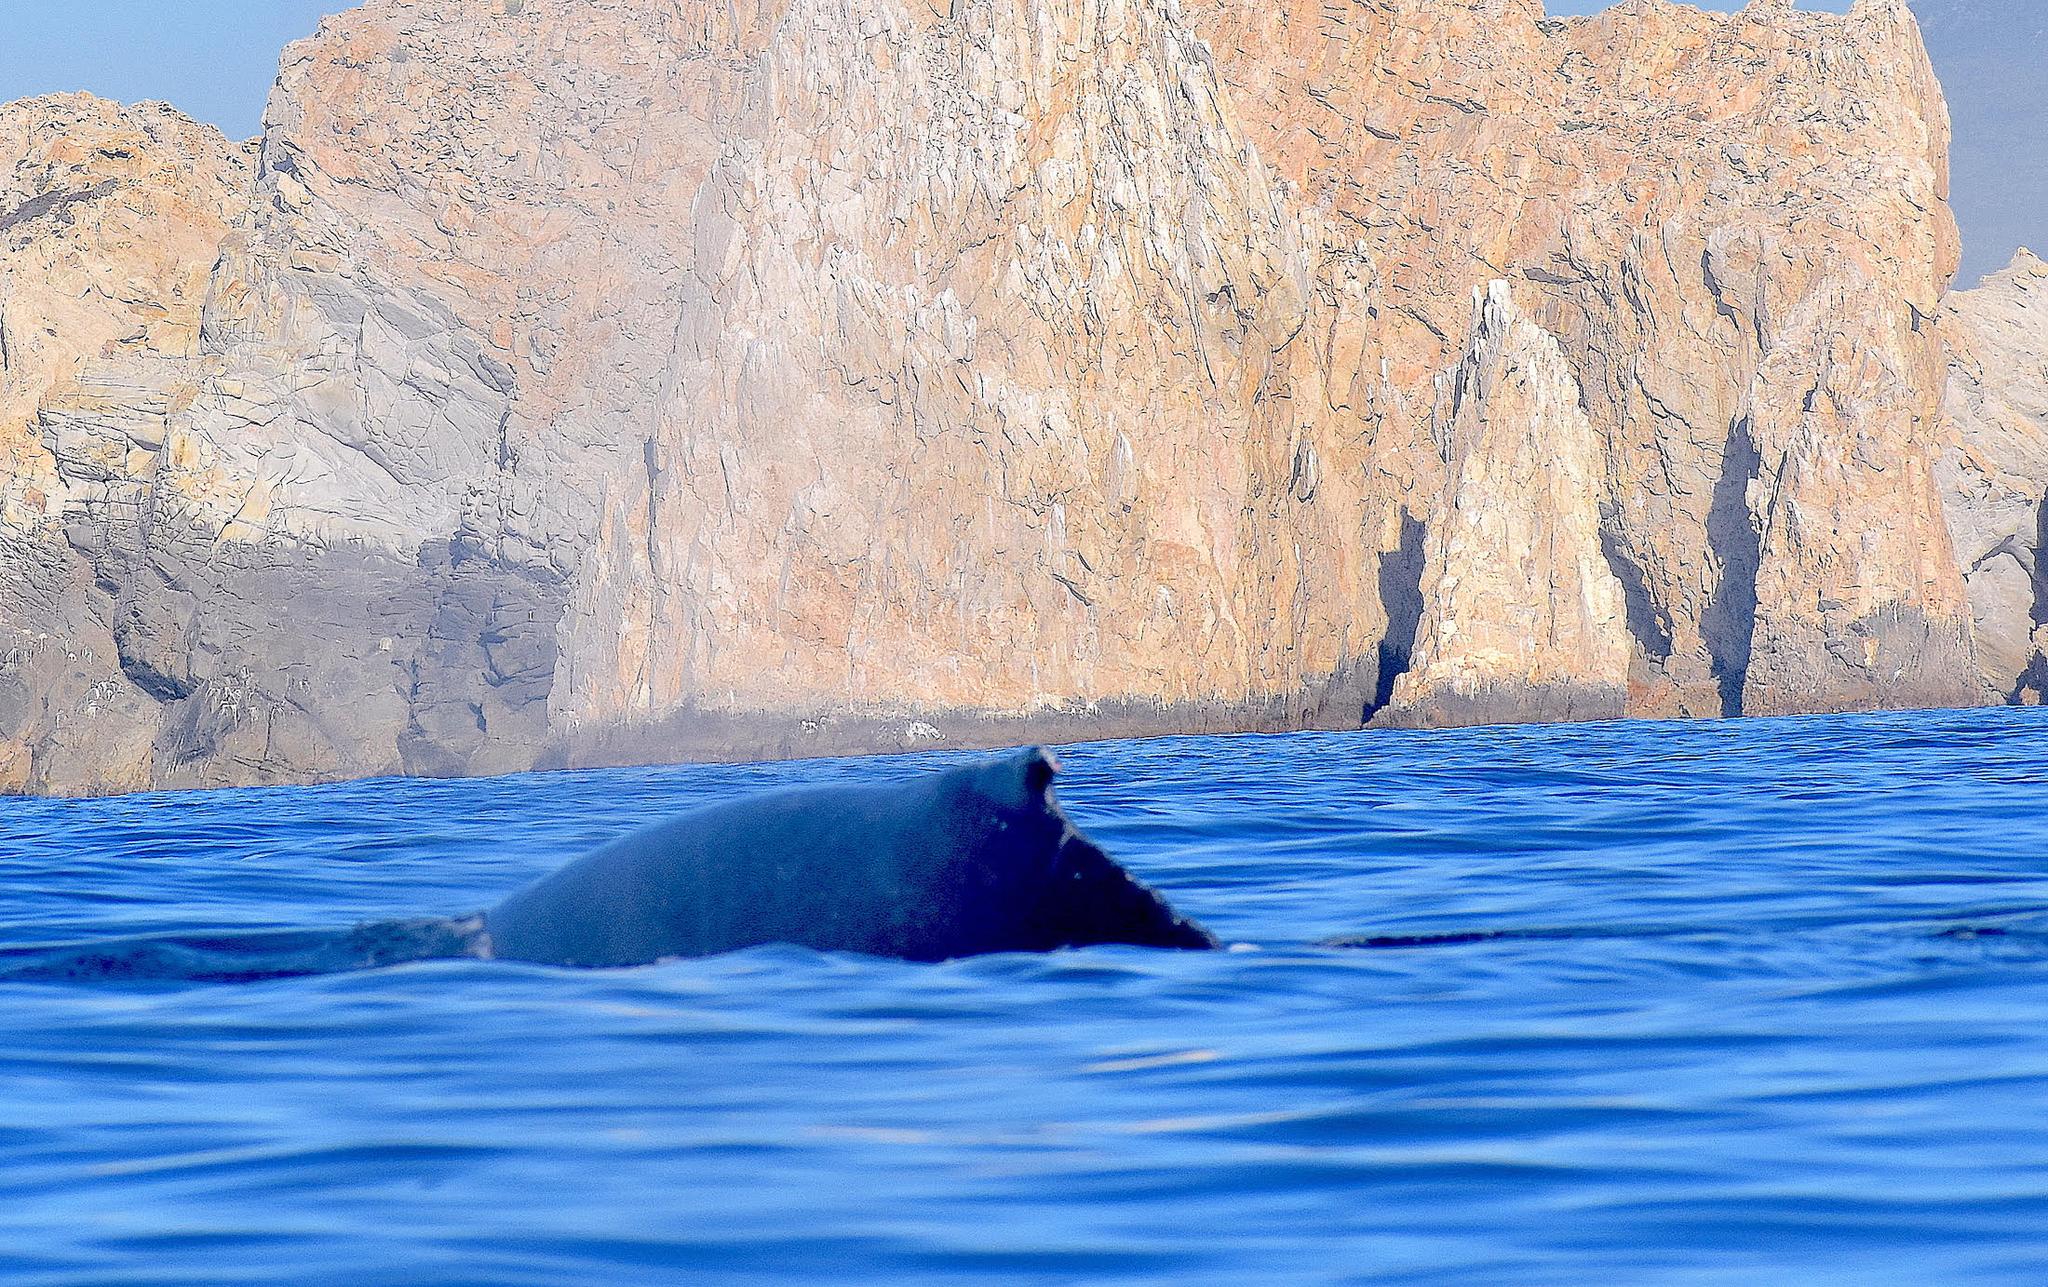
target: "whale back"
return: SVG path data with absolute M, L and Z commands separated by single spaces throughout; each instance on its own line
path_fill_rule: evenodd
M 715 805 L 623 837 L 516 894 L 484 915 L 488 952 L 499 958 L 578 966 L 627 966 L 777 943 L 927 962 L 987 953 L 1117 943 L 1174 948 L 1214 948 L 1215 940 L 1131 876 L 1077 830 L 1059 807 L 1051 789 L 1058 765 L 1046 751 L 1034 749 L 897 783 L 801 789 Z

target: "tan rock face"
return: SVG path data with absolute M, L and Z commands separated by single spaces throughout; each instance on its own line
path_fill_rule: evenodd
M 244 207 L 251 158 L 246 151 L 161 104 L 126 108 L 82 95 L 30 99 L 0 106 L 0 272 L 0 452 L 4 452 L 0 517 L 12 530 L 40 528 L 52 512 L 55 483 L 46 453 L 23 435 L 44 396 L 73 382 L 85 360 L 110 353 L 189 357 L 196 351 L 199 317 L 214 259 L 229 225 Z
M 170 784 L 971 742 L 1083 732 L 1355 724 L 1390 701 L 1413 719 L 1450 717 L 1431 695 L 1518 685 L 1590 695 L 1500 714 L 1702 713 L 1969 700 L 1969 609 L 1933 478 L 1945 357 L 1930 321 L 1957 250 L 1944 199 L 1945 116 L 1908 13 L 1894 0 L 1833 17 L 1765 3 L 1728 17 L 1642 0 L 1591 20 L 1549 22 L 1535 0 L 1043 4 L 1040 0 L 707 6 L 691 0 L 372 0 L 286 53 L 254 177 L 195 166 L 214 210 L 188 240 L 217 246 L 196 346 L 160 341 L 20 403 L 8 487 L 58 507 L 82 612 L 104 622 L 132 719 L 107 772 Z M 17 785 L 66 791 L 108 784 L 52 759 L 52 716 L 24 713 L 10 738 Z M 1506 280 L 1499 328 L 1472 314 L 1471 290 Z M 53 601 L 39 582 L 9 593 L 17 623 Z M 1457 504 L 1493 491 L 1500 514 Z
M 176 367 L 194 355 L 211 270 L 229 226 L 245 210 L 252 172 L 250 151 L 160 105 L 123 107 L 77 94 L 0 105 L 0 791 L 53 787 L 86 790 L 142 786 L 152 780 L 152 743 L 162 712 L 120 669 L 107 605 L 92 601 L 89 571 L 66 540 L 73 523 L 129 530 L 161 440 L 162 407 L 140 393 L 129 373 L 167 364 Z M 60 451 L 44 440 L 39 410 L 54 424 L 80 413 L 121 426 L 61 465 Z M 73 498 L 80 483 L 105 503 L 89 518 Z
M 1949 296 L 1940 323 L 1955 361 L 1945 406 L 1953 432 L 1939 467 L 1941 485 L 1974 612 L 1978 670 L 1986 690 L 1996 698 L 2039 704 L 2048 686 L 2048 637 L 2039 634 L 2048 617 L 2048 571 L 2039 562 L 2048 510 L 2048 263 L 2023 250 L 2005 271 L 1988 277 L 1979 288 Z
M 890 7 L 790 8 L 762 56 L 759 86 L 690 207 L 696 234 L 677 286 L 683 308 L 645 469 L 610 482 L 596 552 L 575 583 L 558 711 L 577 729 L 700 711 L 1039 711 L 1105 698 L 1168 706 L 1301 705 L 1375 641 L 1359 610 L 1355 483 L 1317 478 L 1324 434 L 1287 402 L 1283 356 L 1305 314 L 1287 211 L 1220 107 L 1207 50 L 1168 10 L 1117 0 L 1098 6 L 963 5 L 948 22 Z
M 1377 437 L 1388 472 L 1426 480 L 1431 465 L 1419 444 L 1430 382 L 1463 348 L 1467 292 L 1476 281 L 1510 276 L 1532 317 L 1558 337 L 1608 457 L 1603 512 L 1610 557 L 1628 593 L 1640 660 L 1631 708 L 1646 715 L 1956 701 L 1961 690 L 1894 664 L 1893 615 L 1949 646 L 1964 628 L 1959 579 L 1938 573 L 1946 537 L 1926 478 L 1941 380 L 1939 344 L 1924 329 L 1957 259 L 1956 231 L 1944 204 L 1947 131 L 1939 94 L 1904 3 L 1865 3 L 1843 18 L 1759 3 L 1728 17 L 1646 0 L 1582 21 L 1546 21 L 1536 0 L 1383 0 L 1338 8 L 1295 3 L 1211 5 L 1203 23 L 1264 159 L 1371 262 L 1352 313 L 1369 319 L 1355 343 L 1367 371 L 1385 372 Z M 1836 345 L 1871 349 L 1879 371 L 1844 367 Z M 1852 513 L 1827 514 L 1834 487 L 1857 493 Z M 1855 386 L 1805 407 L 1821 380 Z M 1877 552 L 1911 554 L 1902 565 L 1865 564 Z M 1868 581 L 1830 590 L 1850 567 Z M 1866 665 L 1866 641 L 1881 633 L 1880 657 Z
M 1625 712 L 1632 648 L 1625 617 L 1624 592 L 1603 551 L 1598 501 L 1604 484 L 1602 444 L 1580 403 L 1580 390 L 1555 339 L 1521 315 L 1506 282 L 1496 281 L 1476 297 L 1470 349 L 1439 397 L 1438 437 L 1449 463 L 1447 494 L 1432 508 L 1421 587 L 1423 607 L 1412 667 L 1398 679 L 1384 721 L 1424 726 L 1521 720 L 1617 718 Z

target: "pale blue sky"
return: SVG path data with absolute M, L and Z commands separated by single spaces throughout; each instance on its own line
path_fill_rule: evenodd
M 255 135 L 283 45 L 313 33 L 322 15 L 354 7 L 346 0 L 0 0 L 6 15 L 0 39 L 0 102 L 43 93 L 83 90 L 125 102 L 160 98 L 239 137 Z
M 351 7 L 345 0 L 3 0 L 6 14 L 0 37 L 0 102 L 41 93 L 84 90 L 122 101 L 165 99 L 196 118 L 214 122 L 235 137 L 255 135 L 282 45 L 313 32 L 321 15 Z M 1589 13 L 1607 7 L 1603 0 L 1552 0 L 1548 11 L 1557 15 Z M 1844 9 L 1848 0 L 1806 0 L 1807 7 Z M 1724 0 L 1705 6 L 1725 9 L 1739 6 Z

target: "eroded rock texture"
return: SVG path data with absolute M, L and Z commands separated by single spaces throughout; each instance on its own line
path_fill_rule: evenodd
M 50 256 L 93 261 L 176 316 L 134 342 L 81 329 L 72 358 L 7 365 L 8 559 L 0 574 L 0 786 L 60 790 L 891 747 L 1092 733 L 1267 727 L 1458 718 L 1436 694 L 1489 691 L 1485 716 L 1724 713 L 1976 701 L 1970 607 L 1934 480 L 1946 355 L 1933 320 L 1958 251 L 1945 197 L 1946 118 L 1910 16 L 1900 0 L 1867 0 L 1845 17 L 1762 3 L 1730 16 L 1639 0 L 1593 20 L 1547 21 L 1537 0 L 1099 0 L 767 0 L 371 0 L 287 52 L 257 158 L 183 123 L 152 144 L 188 164 L 153 189 L 164 236 L 111 243 L 64 213 L 103 180 L 89 126 L 1 133 L 18 191 L 1 250 L 10 283 Z M 80 297 L 76 290 L 7 297 L 8 352 Z M 61 172 L 36 159 L 75 134 L 84 149 Z
M 1580 403 L 1580 390 L 1554 337 L 1519 314 L 1506 282 L 1494 281 L 1476 300 L 1468 354 L 1439 390 L 1437 437 L 1449 466 L 1445 494 L 1430 506 L 1415 665 L 1398 679 L 1384 721 L 1428 725 L 1621 717 L 1625 711 L 1631 651 L 1622 587 L 1603 550 L 1599 513 L 1603 476 L 1602 445 Z
M 82 95 L 28 100 L 0 107 L 0 789 L 108 790 L 143 786 L 154 778 L 152 745 L 165 716 L 159 698 L 121 664 L 119 609 L 72 546 L 110 540 L 134 550 L 170 407 L 161 388 L 176 383 L 199 351 L 200 319 L 220 241 L 247 204 L 253 169 L 250 151 L 158 104 L 124 108 Z
M 2038 704 L 2048 686 L 2048 570 L 2040 562 L 2044 534 L 2048 534 L 2048 264 L 2023 249 L 2006 271 L 1988 277 L 1979 288 L 1950 296 L 1941 323 L 1953 349 L 1955 364 L 1946 402 L 1954 433 L 1942 463 L 1942 484 L 1975 615 L 1976 655 L 1984 687 L 1994 698 Z

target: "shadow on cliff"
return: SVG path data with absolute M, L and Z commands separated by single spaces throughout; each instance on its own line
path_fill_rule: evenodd
M 2032 633 L 2036 635 L 2048 621 L 2048 566 L 2044 566 L 2043 551 L 2048 549 L 2048 497 L 2044 497 L 2036 508 L 2034 545 L 2031 551 L 2026 551 L 2023 565 L 2028 573 L 2032 595 L 2029 611 Z M 2048 658 L 2036 644 L 2030 650 L 2026 666 L 2003 699 L 2010 705 L 2048 705 Z
M 1412 666 L 1412 656 L 1423 610 L 1421 583 L 1424 571 L 1423 524 L 1413 513 L 1403 510 L 1398 546 L 1381 554 L 1377 575 L 1380 594 L 1388 619 L 1386 633 L 1378 647 L 1378 666 L 1374 693 L 1361 714 L 1361 724 L 1367 724 L 1390 703 L 1397 679 Z
M 1748 489 L 1759 473 L 1761 461 L 1745 417 L 1733 425 L 1723 451 L 1721 472 L 1713 490 L 1706 525 L 1707 546 L 1721 569 L 1719 583 L 1702 617 L 1701 630 L 1712 660 L 1712 671 L 1720 691 L 1723 717 L 1740 717 L 1754 633 L 1761 538 L 1749 508 Z

